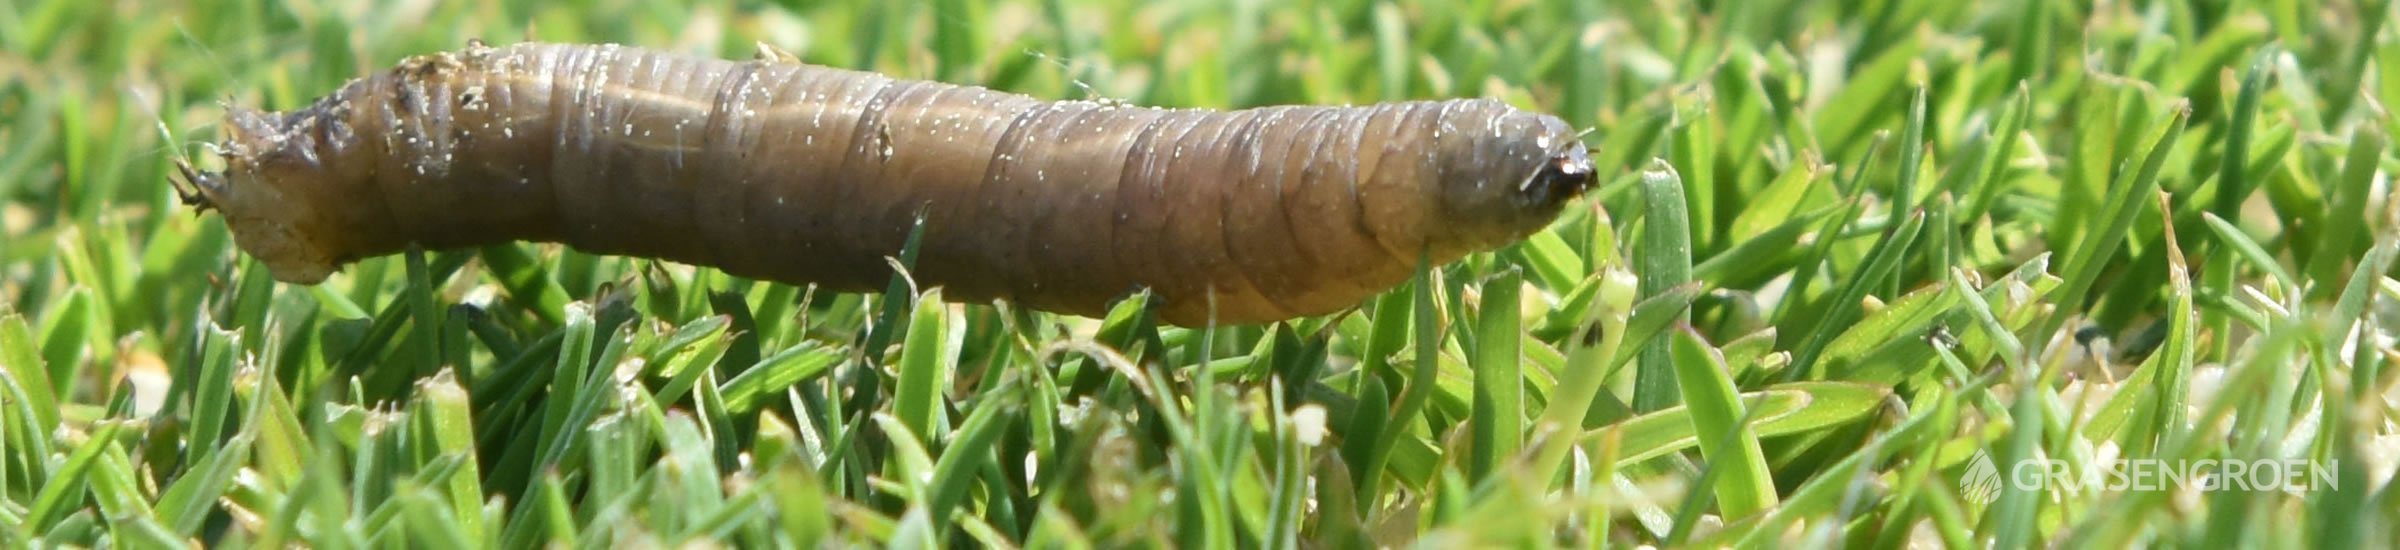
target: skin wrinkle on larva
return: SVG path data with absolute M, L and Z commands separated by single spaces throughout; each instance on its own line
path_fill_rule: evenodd
M 1408 157 L 1408 152 L 1396 150 L 1392 143 L 1403 140 L 1397 135 L 1400 128 L 1415 120 L 1424 109 L 1421 104 L 1399 108 L 1400 113 L 1391 117 L 1393 125 L 1379 129 L 1373 125 L 1357 133 L 1362 139 L 1357 150 L 1363 166 L 1371 166 L 1376 170 L 1344 178 L 1348 187 L 1348 196 L 1356 214 L 1348 218 L 1361 233 L 1394 263 L 1408 263 L 1412 255 L 1405 245 L 1396 248 L 1385 235 L 1374 227 L 1375 220 L 1381 215 L 1373 206 L 1385 195 L 1378 193 L 1362 193 L 1362 188 L 1383 180 L 1391 170 L 1385 165 L 1395 154 Z M 1364 138 L 1375 138 L 1374 147 L 1370 149 Z M 1433 143 L 1439 143 L 1439 129 L 1434 132 Z M 1367 158 L 1373 158 L 1373 164 L 1364 164 Z M 1395 196 L 1387 200 L 1398 200 Z
M 1248 301 L 1251 308 L 1267 312 L 1270 316 L 1289 317 L 1289 313 L 1271 299 L 1247 270 L 1238 265 L 1224 236 L 1227 185 L 1223 174 L 1230 166 L 1238 148 L 1231 145 L 1239 143 L 1249 127 L 1263 118 L 1269 109 L 1244 110 L 1227 117 L 1207 143 L 1228 152 L 1218 158 L 1192 154 L 1179 160 L 1202 168 L 1181 171 L 1178 178 L 1186 190 L 1186 196 L 1195 198 L 1184 207 L 1171 210 L 1170 226 L 1184 229 L 1170 233 L 1183 236 L 1180 243 L 1193 254 L 1182 255 L 1193 272 L 1210 274 L 1201 284 L 1182 288 L 1185 296 L 1201 298 L 1181 302 L 1172 307 L 1200 310 L 1183 312 L 1187 315 L 1208 315 L 1205 293 L 1216 293 L 1217 308 L 1240 308 Z M 1200 225 L 1194 226 L 1185 221 L 1196 215 Z M 1186 142 L 1181 152 L 1188 153 L 1190 143 Z
M 1035 176 L 1031 182 L 1021 181 L 1023 167 L 995 160 L 985 165 L 985 180 L 976 191 L 988 207 L 976 214 L 979 218 L 998 218 L 994 221 L 961 220 L 974 227 L 986 228 L 994 245 L 981 248 L 987 263 L 999 267 L 995 274 L 1009 290 L 1004 297 L 1022 302 L 1041 295 L 1048 290 L 1037 274 L 1028 269 L 1041 255 L 1024 244 L 1041 240 L 1038 231 L 1045 215 L 1042 196 L 1050 195 L 1049 182 L 1043 175 L 1041 166 L 1050 161 L 1047 148 L 1041 146 L 1045 130 L 1053 128 L 1048 119 L 1062 113 L 1081 113 L 1064 104 L 1045 102 L 1016 113 L 1001 134 L 995 152 L 995 158 L 1031 148 L 1035 157 L 1024 164 L 1034 168 Z M 1003 203 L 1004 207 L 989 206 Z
M 1228 183 L 1215 186 L 1217 209 L 1215 240 L 1226 262 L 1214 268 L 1233 271 L 1239 281 L 1247 284 L 1251 292 L 1277 310 L 1284 309 L 1292 297 L 1280 279 L 1288 276 L 1295 269 L 1287 264 L 1273 262 L 1261 269 L 1261 259 L 1240 252 L 1249 247 L 1237 245 L 1237 241 L 1253 245 L 1275 237 L 1271 235 L 1245 239 L 1230 233 L 1235 224 L 1237 203 L 1247 203 L 1242 199 L 1259 195 L 1247 188 L 1257 167 L 1257 148 L 1265 128 L 1275 123 L 1286 107 L 1270 107 L 1251 111 L 1257 114 L 1236 130 L 1237 135 L 1222 147 L 1229 152 L 1222 161 L 1227 165 L 1218 178 Z M 1249 168 L 1243 177 L 1230 177 L 1237 162 Z
M 689 235 L 693 222 L 690 218 L 692 196 L 674 187 L 675 175 L 650 162 L 636 162 L 626 166 L 613 166 L 621 175 L 616 180 L 630 186 L 635 192 L 618 196 L 615 207 L 618 218 L 637 223 L 649 232 Z M 626 124 L 626 136 L 611 145 L 613 162 L 649 149 L 633 138 L 632 122 L 654 118 L 655 112 L 678 107 L 676 103 L 619 101 L 609 124 Z M 655 55 L 649 52 L 635 51 L 624 56 L 624 64 L 610 74 L 621 74 L 615 87 L 630 87 L 642 81 L 645 65 L 654 65 Z M 698 262 L 711 265 L 723 264 L 713 255 L 713 248 L 706 239 L 694 239 L 696 246 L 690 247 Z M 669 97 L 689 97 L 672 88 L 683 83 L 671 81 L 656 83 L 663 88 L 657 92 Z
M 462 246 L 522 239 L 553 240 L 598 253 L 638 255 L 715 265 L 738 275 L 827 284 L 834 290 L 877 290 L 918 202 L 933 205 L 918 281 L 962 302 L 1004 297 L 1042 309 L 1092 315 L 1138 286 L 1159 289 L 1163 322 L 1204 323 L 1211 288 L 1225 323 L 1248 323 L 1346 308 L 1405 278 L 1418 259 L 1393 247 L 1423 248 L 1439 263 L 1541 229 L 1588 180 L 1589 162 L 1578 148 L 1550 151 L 1577 138 L 1561 123 L 1486 100 L 1402 103 L 1362 107 L 1223 112 L 1133 107 L 1104 102 L 1042 102 L 1024 96 L 795 64 L 752 64 L 746 84 L 735 63 L 625 48 L 528 44 L 414 58 L 393 71 L 360 80 L 314 108 L 258 120 L 220 148 L 240 158 L 221 179 L 238 192 L 213 197 L 244 249 L 260 256 L 279 279 L 310 283 L 355 258 L 393 253 L 413 241 Z M 714 111 L 742 120 L 740 132 L 695 139 L 701 118 Z M 1040 126 L 1004 138 L 997 135 L 1015 116 L 1037 116 Z M 518 188 L 553 198 L 531 208 L 515 207 Z M 708 104 L 719 87 L 739 88 L 723 106 Z M 1098 147 L 1068 147 L 1070 136 L 1088 132 Z M 354 201 L 365 183 L 388 200 Z M 388 117 L 391 123 L 352 130 L 348 123 Z M 386 159 L 397 172 L 371 168 Z
M 757 141 L 758 117 L 731 113 L 749 113 L 753 96 L 763 92 L 754 86 L 759 66 L 755 62 L 735 64 L 723 71 L 698 71 L 692 64 L 676 62 L 672 71 L 654 71 L 656 78 L 672 78 L 684 97 L 707 97 L 707 104 L 700 114 L 703 126 L 700 152 L 708 165 L 737 162 L 748 157 L 752 142 Z M 759 270 L 757 255 L 745 253 L 737 243 L 754 242 L 751 219 L 747 206 L 756 183 L 747 172 L 730 177 L 715 177 L 706 170 L 684 170 L 684 151 L 678 149 L 673 156 L 672 171 L 683 174 L 678 183 L 681 191 L 693 197 L 688 206 L 689 229 L 707 255 L 728 269 L 746 272 Z M 674 116 L 679 148 L 682 129 L 693 116 L 687 112 Z M 711 221 L 729 215 L 735 222 L 730 224 Z
M 740 235 L 735 242 L 756 246 L 768 243 L 780 243 L 784 233 L 772 214 L 789 208 L 789 190 L 784 186 L 759 178 L 758 170 L 740 169 L 735 180 L 740 182 L 740 190 L 732 196 L 737 200 L 727 209 L 742 213 L 745 222 L 733 231 L 720 233 Z M 771 58 L 762 57 L 740 65 L 738 70 L 744 75 L 740 82 L 728 86 L 738 86 L 746 93 L 738 94 L 747 100 L 749 91 L 755 90 L 769 110 L 769 117 L 780 112 L 780 103 L 776 98 L 793 98 L 804 103 L 808 98 L 805 88 L 796 94 L 783 94 L 784 87 L 797 84 L 793 80 L 776 78 L 769 81 L 781 64 Z M 741 158 L 757 157 L 759 146 L 771 140 L 790 141 L 791 134 L 802 130 L 798 125 L 784 124 L 770 126 L 767 115 L 742 119 L 740 126 L 743 135 L 750 136 L 737 151 Z M 772 196 L 773 208 L 764 216 L 758 216 L 755 209 L 765 205 L 764 196 Z M 747 261 L 757 264 L 769 264 L 756 254 L 746 254 Z M 771 270 L 767 265 L 756 265 L 752 268 L 762 272 Z
M 1318 294 L 1346 295 L 1367 293 L 1369 289 L 1354 283 L 1350 273 L 1344 273 L 1338 257 L 1328 257 L 1323 250 L 1336 244 L 1340 236 L 1305 230 L 1295 221 L 1294 211 L 1311 207 L 1312 190 L 1317 188 L 1312 179 L 1322 171 L 1312 171 L 1314 154 L 1325 148 L 1338 147 L 1339 143 L 1328 143 L 1316 148 L 1295 146 L 1301 143 L 1319 143 L 1327 133 L 1326 127 L 1341 121 L 1340 110 L 1318 108 L 1281 142 L 1271 142 L 1277 146 L 1267 149 L 1275 152 L 1274 176 L 1266 179 L 1271 186 L 1276 222 L 1283 228 L 1281 232 L 1298 256 L 1298 260 L 1309 267 L 1302 276 L 1332 288 L 1321 290 Z M 1306 309 L 1321 307 L 1325 297 L 1311 294 L 1294 307 Z M 1322 219 L 1323 212 L 1309 212 L 1311 221 Z
M 826 140 L 808 140 L 805 150 L 791 156 L 800 168 L 799 177 L 813 181 L 799 186 L 806 188 L 830 188 L 830 193 L 819 192 L 812 199 L 800 201 L 797 211 L 787 211 L 802 218 L 796 223 L 791 220 L 780 221 L 788 228 L 797 225 L 800 229 L 783 231 L 784 238 L 795 238 L 804 243 L 803 248 L 811 251 L 824 250 L 822 254 L 812 254 L 808 257 L 832 256 L 846 253 L 858 241 L 848 240 L 843 208 L 854 205 L 849 196 L 859 186 L 840 184 L 855 177 L 849 167 L 858 134 L 857 121 L 846 124 L 838 118 L 829 122 L 822 117 L 828 112 L 842 112 L 849 105 L 859 105 L 864 120 L 864 100 L 879 97 L 893 82 L 877 77 L 847 73 L 834 73 L 845 77 L 836 79 L 841 96 L 825 93 L 819 98 L 811 134 L 825 134 Z M 843 280 L 861 276 L 860 268 L 827 261 L 834 266 L 830 279 Z M 788 76 L 798 68 L 778 67 L 786 82 L 801 82 L 810 80 Z M 812 172 L 805 169 L 812 166 L 822 169 Z
M 1181 207 L 1164 209 L 1162 239 L 1148 246 L 1154 262 L 1167 268 L 1160 288 L 1161 293 L 1177 296 L 1215 292 L 1218 306 L 1223 307 L 1244 297 L 1218 287 L 1231 285 L 1206 280 L 1196 287 L 1183 286 L 1187 281 L 1171 281 L 1177 275 L 1207 269 L 1206 261 L 1198 255 L 1212 249 L 1204 240 L 1208 228 L 1218 219 L 1214 212 L 1200 208 L 1194 199 L 1207 196 L 1207 188 L 1191 184 L 1194 175 L 1203 172 L 1189 168 L 1199 161 L 1187 154 L 1194 139 L 1216 144 L 1236 120 L 1231 117 L 1195 117 L 1195 127 L 1178 137 L 1164 162 L 1160 179 L 1166 203 Z M 1197 214 L 1204 219 L 1196 230 L 1190 219 Z
M 1092 288 L 1096 291 L 1129 291 L 1136 284 L 1129 271 L 1121 268 L 1123 251 L 1116 248 L 1116 235 L 1121 229 L 1113 215 L 1118 211 L 1118 197 L 1126 188 L 1126 166 L 1130 166 L 1136 139 L 1103 139 L 1102 122 L 1088 122 L 1083 132 L 1061 132 L 1054 154 L 1075 154 L 1072 159 L 1093 159 L 1065 163 L 1076 172 L 1065 181 L 1069 188 L 1079 184 L 1091 191 L 1084 203 L 1062 198 L 1060 204 L 1049 204 L 1049 209 L 1069 208 L 1067 216 L 1046 216 L 1055 232 L 1043 236 L 1044 243 L 1074 243 L 1079 240 L 1088 245 L 1048 246 L 1045 261 L 1072 268 L 1062 280 L 1065 288 Z M 1107 107 L 1088 108 L 1084 118 L 1101 118 L 1122 129 L 1108 134 L 1150 134 L 1170 118 L 1161 110 L 1142 110 L 1138 113 L 1110 113 Z M 1068 221 L 1068 225 L 1087 229 L 1087 233 L 1056 233 L 1056 221 Z M 1063 298 L 1045 298 L 1053 305 L 1069 305 Z
M 1164 159 L 1162 140 L 1180 140 L 1182 135 L 1191 131 L 1194 118 L 1178 111 L 1160 113 L 1158 119 L 1135 134 L 1117 180 L 1113 211 L 1116 218 L 1110 233 L 1112 253 L 1116 261 L 1115 269 L 1129 281 L 1163 281 L 1168 269 L 1153 253 L 1164 247 L 1163 229 L 1167 226 L 1167 212 L 1153 212 L 1163 206 L 1166 191 Z
M 416 138 L 409 134 L 407 127 L 408 121 L 400 116 L 392 102 L 376 102 L 374 107 L 377 111 L 374 120 L 388 127 L 393 139 L 389 139 L 375 157 L 377 166 L 384 165 L 386 160 L 398 158 L 400 152 L 393 149 L 414 143 Z M 369 182 L 378 194 L 377 199 L 390 214 L 384 219 L 394 224 L 396 231 L 406 234 L 418 233 L 415 217 L 402 215 L 404 200 L 399 193 L 403 192 L 385 184 L 389 177 L 372 177 Z M 404 158 L 401 169 L 413 169 Z M 384 170 L 375 170 L 376 174 L 381 175 Z M 279 142 L 278 149 L 285 148 Z
M 1384 253 L 1381 245 L 1362 223 L 1363 205 L 1357 198 L 1355 182 L 1374 178 L 1381 163 L 1380 148 L 1371 155 L 1368 145 L 1376 124 L 1394 122 L 1399 119 L 1387 109 L 1379 117 L 1335 117 L 1316 123 L 1313 134 L 1331 141 L 1329 146 L 1301 152 L 1298 158 L 1286 162 L 1299 162 L 1305 188 L 1294 192 L 1309 200 L 1287 202 L 1287 211 L 1295 204 L 1310 205 L 1312 211 L 1301 217 L 1310 225 L 1308 229 L 1295 229 L 1296 234 L 1325 236 L 1301 241 L 1312 249 L 1311 255 L 1338 272 L 1349 274 L 1366 287 L 1376 286 L 1404 271 L 1413 269 L 1414 265 Z M 1348 158 L 1351 162 L 1331 162 L 1325 159 L 1328 155 Z M 1373 266 L 1382 266 L 1378 274 Z
M 1137 136 L 1118 181 L 1116 202 L 1118 223 L 1113 226 L 1112 243 L 1119 267 L 1129 281 L 1163 281 L 1181 269 L 1157 254 L 1173 246 L 1165 235 L 1170 233 L 1172 211 L 1164 210 L 1173 187 L 1166 177 L 1176 144 L 1194 130 L 1199 120 L 1181 111 L 1170 111 L 1161 115 L 1160 123 Z M 1159 288 L 1162 293 L 1173 289 Z
M 928 216 L 946 218 L 955 223 L 929 226 L 928 234 L 958 231 L 962 228 L 992 228 L 983 232 L 988 240 L 1007 241 L 1004 229 L 1014 223 L 1008 220 L 987 223 L 983 220 L 1004 213 L 995 211 L 995 167 L 1005 164 L 1004 160 L 985 162 L 945 162 L 938 159 L 928 162 L 934 170 L 961 170 L 957 177 L 948 179 L 966 187 L 956 192 L 941 191 L 917 179 L 920 193 L 912 194 L 911 203 L 932 203 Z M 979 89 L 946 87 L 927 97 L 922 108 L 926 114 L 914 126 L 927 129 L 928 136 L 944 127 L 951 127 L 953 136 L 966 139 L 984 159 L 1007 159 L 1010 155 L 1009 135 L 1028 117 L 1047 106 L 1034 104 L 1030 109 L 1011 111 L 1008 122 L 967 125 L 972 104 L 984 95 Z M 936 265 L 1004 265 L 1005 259 L 993 255 L 1000 247 L 977 243 L 970 239 L 939 239 L 930 244 L 953 243 L 943 248 L 949 253 L 921 255 L 920 264 L 932 269 Z M 1004 296 L 1010 293 L 1008 281 L 994 281 L 992 277 L 982 277 L 956 285 L 960 291 L 981 296 Z M 911 148 L 927 151 L 936 150 L 940 146 L 928 145 Z M 949 194 L 953 200 L 942 201 L 942 194 Z M 979 155 L 969 154 L 962 157 L 971 159 Z
M 851 147 L 840 170 L 841 177 L 880 182 L 884 181 L 880 176 L 885 167 L 884 163 L 875 160 L 878 131 L 892 101 L 887 94 L 904 93 L 914 88 L 888 79 L 870 96 L 850 134 Z M 878 214 L 881 206 L 857 199 L 859 193 L 872 190 L 856 185 L 837 186 L 843 193 L 835 202 L 847 216 L 833 225 L 842 240 L 852 243 L 868 243 L 880 241 L 877 229 L 883 224 Z M 877 177 L 868 177 L 870 169 Z
M 1082 132 L 1059 132 L 1051 153 L 1090 162 L 1071 162 L 1061 167 L 1074 172 L 1061 181 L 1069 187 L 1083 186 L 1091 191 L 1086 200 L 1073 200 L 1074 195 L 1044 205 L 1046 212 L 1037 217 L 1035 239 L 1044 242 L 1081 240 L 1086 245 L 1062 247 L 1046 246 L 1045 265 L 1065 266 L 1056 288 L 1089 292 L 1123 292 L 1134 287 L 1134 274 L 1123 266 L 1116 240 L 1123 225 L 1118 216 L 1120 195 L 1127 187 L 1124 176 L 1134 163 L 1132 156 L 1142 139 L 1173 118 L 1163 111 L 1146 111 L 1117 115 L 1088 107 L 1084 118 L 1105 117 L 1105 121 L 1088 124 Z M 1055 308 L 1072 307 L 1072 302 L 1053 293 L 1030 298 L 1040 305 Z M 1021 271 L 1035 271 L 1035 266 L 1021 266 Z M 1105 136 L 1122 136 L 1126 139 L 1109 139 Z M 1063 213 L 1052 213 L 1061 208 L 1068 209 Z
M 1293 194 L 1310 190 L 1305 181 L 1293 182 L 1294 177 L 1306 178 L 1305 164 L 1298 166 L 1303 169 L 1295 171 L 1294 158 L 1299 155 L 1306 163 L 1306 151 L 1313 149 L 1299 144 L 1318 143 L 1324 136 L 1324 126 L 1340 116 L 1341 111 L 1334 109 L 1310 108 L 1290 128 L 1259 143 L 1259 153 L 1264 162 L 1256 180 L 1264 183 L 1263 187 L 1250 190 L 1254 195 L 1254 201 L 1266 201 L 1267 214 L 1272 219 L 1257 227 L 1255 242 L 1279 242 L 1283 245 L 1270 254 L 1290 254 L 1289 264 L 1297 266 L 1287 277 L 1305 281 L 1320 281 L 1318 290 L 1298 289 L 1299 296 L 1294 298 L 1296 309 L 1314 309 L 1339 306 L 1325 301 L 1324 294 L 1340 295 L 1371 293 L 1371 289 L 1358 285 L 1317 250 L 1325 240 L 1316 238 L 1315 234 L 1302 231 L 1293 223 L 1294 211 L 1308 203 L 1295 198 Z
M 1267 243 L 1280 241 L 1282 236 L 1269 232 L 1252 231 L 1265 214 L 1254 209 L 1256 202 L 1269 196 L 1257 189 L 1262 143 L 1283 132 L 1270 130 L 1279 127 L 1292 107 L 1270 107 L 1257 110 L 1258 115 L 1238 131 L 1239 135 L 1224 147 L 1228 152 L 1224 161 L 1228 165 L 1220 179 L 1226 183 L 1218 187 L 1217 242 L 1227 263 L 1219 269 L 1230 268 L 1262 299 L 1282 310 L 1296 306 L 1296 290 L 1290 280 L 1306 269 L 1296 262 L 1298 255 L 1283 251 L 1256 253 Z
M 1241 227 L 1242 233 L 1225 233 L 1228 240 L 1241 240 L 1235 251 L 1249 264 L 1274 264 L 1274 274 L 1262 286 L 1296 310 L 1323 310 L 1327 307 L 1342 307 L 1339 297 L 1377 291 L 1374 283 L 1361 283 L 1361 277 L 1373 274 L 1344 267 L 1345 250 L 1356 250 L 1338 235 L 1330 235 L 1294 224 L 1294 216 L 1306 216 L 1316 222 L 1333 216 L 1321 202 L 1310 202 L 1310 197 L 1322 197 L 1322 174 L 1356 167 L 1356 151 L 1342 139 L 1330 139 L 1326 128 L 1345 117 L 1333 108 L 1308 108 L 1299 119 L 1288 115 L 1255 146 L 1260 168 L 1237 201 L 1265 211 L 1245 211 L 1250 226 Z M 1317 163 L 1321 153 L 1342 157 L 1343 161 Z M 1317 141 L 1323 147 L 1295 147 Z
M 593 113 L 586 121 L 594 155 L 590 165 L 597 170 L 603 191 L 593 195 L 600 207 L 593 228 L 614 245 L 627 234 L 658 232 L 663 221 L 640 215 L 652 197 L 642 173 L 625 171 L 616 161 L 626 156 L 628 144 L 621 140 L 611 138 L 615 126 L 648 101 L 606 101 L 607 92 L 621 85 L 619 72 L 625 65 L 639 62 L 640 54 L 620 55 L 612 48 L 604 49 L 595 66 L 593 81 L 597 83 L 590 92 L 581 95 L 581 102 L 574 106 L 577 110 Z M 611 228 L 600 230 L 602 221 Z
M 579 69 L 587 66 L 598 56 L 597 48 L 556 52 L 538 57 L 543 60 L 539 78 L 548 92 L 545 104 L 551 109 L 545 121 L 551 134 L 551 158 L 546 172 L 552 178 L 553 212 L 564 238 L 574 238 L 578 230 L 576 226 L 597 225 L 580 218 L 599 214 L 593 208 L 574 208 L 569 186 L 562 185 L 579 165 L 566 151 L 588 151 L 589 134 L 573 131 L 579 118 L 572 105 L 580 104 L 582 95 L 595 92 L 589 85 L 588 79 L 591 71 Z M 606 183 L 592 182 L 588 187 L 602 187 Z
M 997 246 L 974 246 L 968 242 L 930 238 L 937 232 L 945 234 L 957 228 L 1006 226 L 1011 222 L 985 223 L 981 219 L 993 215 L 995 178 L 999 177 L 992 168 L 1002 162 L 943 162 L 936 159 L 937 169 L 973 167 L 973 171 L 952 180 L 967 187 L 951 193 L 950 205 L 927 204 L 927 218 L 948 218 L 956 223 L 927 227 L 928 245 L 920 256 L 919 265 L 931 270 L 940 270 L 955 263 L 965 269 L 977 263 L 996 264 L 989 256 Z M 991 151 L 982 158 L 1008 158 L 1008 138 L 1034 109 L 1012 113 L 1008 123 L 980 125 L 972 129 L 962 123 L 961 110 L 950 110 L 947 105 L 967 105 L 980 96 L 971 89 L 951 88 L 936 91 L 920 108 L 922 113 L 915 126 L 926 128 L 927 138 L 936 135 L 945 126 L 950 127 L 952 138 L 965 137 L 980 151 L 988 135 Z M 1005 280 L 995 284 L 986 277 L 956 285 L 955 290 L 978 296 L 1006 294 L 1010 285 Z M 939 196 L 921 196 L 912 193 L 911 203 L 932 203 L 939 201 Z M 1006 237 L 994 239 L 1005 243 Z M 956 101 L 941 101 L 945 97 Z
M 979 249 L 986 262 L 998 268 L 992 275 L 1001 280 L 1002 297 L 1024 303 L 1048 290 L 1039 278 L 1022 272 L 1021 267 L 1040 261 L 1038 253 L 1025 244 L 1036 241 L 1042 214 L 1037 203 L 1038 197 L 1048 194 L 1048 181 L 1038 175 L 1028 182 L 1019 182 L 1022 175 L 1016 166 L 993 162 L 985 165 L 983 182 L 978 190 L 987 204 L 998 203 L 1007 205 L 1000 208 L 988 208 L 976 214 L 980 219 L 997 219 L 973 224 L 980 231 L 986 231 L 991 245 Z M 1057 103 L 1043 102 L 1016 113 L 1000 135 L 995 152 L 1032 146 L 1038 153 L 1043 120 L 1062 107 Z M 982 108 L 988 105 L 989 95 L 979 93 L 969 107 Z M 1047 158 L 1038 158 L 1027 163 L 1038 168 Z

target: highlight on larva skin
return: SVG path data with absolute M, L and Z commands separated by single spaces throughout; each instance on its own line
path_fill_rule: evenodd
M 925 225 L 913 282 L 961 302 L 1003 299 L 1034 309 L 1095 316 L 1116 300 L 1146 288 L 1158 294 L 1161 319 L 1181 325 L 1258 323 L 1341 311 L 1399 284 L 1426 260 L 1438 264 L 1508 244 L 1545 227 L 1592 182 L 1592 163 L 1578 134 L 1562 120 L 1487 99 L 1395 102 L 1363 106 L 1279 106 L 1230 111 L 1143 108 L 1097 101 L 1050 101 L 985 89 L 802 64 L 771 53 L 747 62 L 700 58 L 629 46 L 526 43 L 496 47 L 476 43 L 458 51 L 419 55 L 293 111 L 272 114 L 229 106 L 220 174 L 184 168 L 192 201 L 221 212 L 240 246 L 285 282 L 314 284 L 347 262 L 421 246 L 437 249 L 524 240 L 564 243 L 585 251 L 666 259 L 719 268 L 731 274 L 846 291 L 881 291 L 918 215 Z

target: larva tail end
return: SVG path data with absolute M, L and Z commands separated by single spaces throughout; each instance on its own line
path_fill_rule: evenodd
M 168 181 L 183 204 L 193 207 L 196 216 L 216 207 L 215 197 L 221 195 L 224 187 L 223 173 L 203 171 L 196 168 L 186 159 L 179 158 L 175 162 L 180 177 L 171 176 Z
M 177 188 L 187 204 L 221 213 L 238 246 L 266 266 L 275 280 L 297 284 L 315 284 L 327 278 L 355 248 L 340 240 L 338 231 L 328 231 L 321 204 L 345 176 L 323 163 L 307 133 L 288 130 L 300 119 L 228 104 L 222 143 L 216 148 L 226 167 L 222 172 L 208 172 L 179 161 L 178 167 L 189 189 Z
M 269 113 L 235 104 L 228 100 L 222 105 L 226 112 L 225 124 L 223 128 L 226 137 L 222 142 L 226 151 L 239 154 L 262 140 L 273 142 L 281 142 L 280 133 Z

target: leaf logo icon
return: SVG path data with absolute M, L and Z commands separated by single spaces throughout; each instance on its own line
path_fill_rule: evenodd
M 1977 450 L 1959 479 L 1961 493 L 1966 499 L 1979 505 L 1990 505 L 1997 497 L 2001 480 L 1996 467 L 1985 451 Z

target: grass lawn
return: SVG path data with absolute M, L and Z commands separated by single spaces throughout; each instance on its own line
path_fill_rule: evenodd
M 1360 547 L 1836 546 L 1845 547 L 2392 546 L 2400 537 L 2400 381 L 2390 374 L 2400 313 L 2400 208 L 2391 179 L 2400 169 L 2400 30 L 2391 0 L 1679 2 L 1270 0 L 723 1 L 0 0 L 0 510 L 0 547 L 619 547 L 623 546 Z M 623 43 L 738 59 L 768 42 L 809 61 L 1065 99 L 1103 96 L 1146 105 L 1217 107 L 1493 96 L 1588 127 L 1602 183 L 1546 231 L 1516 245 L 1421 271 L 1412 282 L 1341 315 L 1212 330 L 1163 326 L 1135 299 L 1100 320 L 747 280 L 702 268 L 524 243 L 366 258 L 317 287 L 274 283 L 213 214 L 195 216 L 166 182 L 178 157 L 211 165 L 223 103 L 288 109 L 409 55 L 456 49 L 474 39 Z

